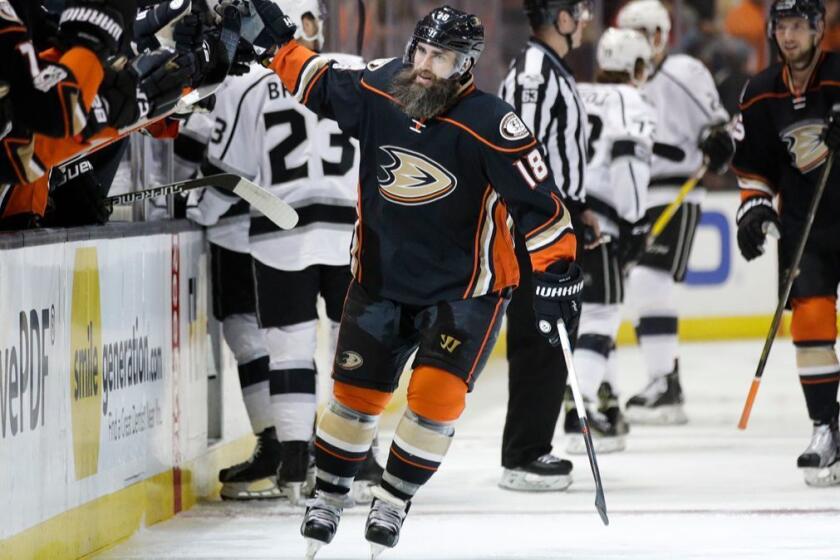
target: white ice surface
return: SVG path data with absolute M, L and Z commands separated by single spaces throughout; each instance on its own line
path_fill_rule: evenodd
M 566 493 L 525 494 L 498 489 L 500 441 L 506 402 L 505 361 L 492 360 L 470 399 L 449 454 L 440 471 L 415 499 L 397 548 L 382 555 L 382 560 L 570 559 L 679 559 L 840 559 L 840 487 L 820 489 L 806 487 L 794 461 L 810 440 L 810 427 L 796 374 L 790 341 L 777 341 L 759 393 L 749 429 L 743 433 L 735 428 L 761 347 L 761 341 L 683 345 L 682 376 L 690 424 L 666 429 L 633 426 L 625 453 L 599 456 L 611 524 L 603 528 L 593 506 L 594 486 L 585 455 L 573 458 L 575 481 Z M 169 521 L 146 529 L 98 558 L 114 559 L 188 558 L 193 559 L 302 559 L 305 546 L 299 532 L 300 513 L 283 504 L 205 502 Z M 365 508 L 347 510 L 334 542 L 321 550 L 318 560 L 370 558 L 363 536 Z M 646 383 L 639 350 L 624 347 L 619 353 L 624 375 L 620 381 L 623 400 Z M 561 423 L 555 439 L 556 451 L 565 456 Z M 383 449 L 395 422 L 384 424 Z

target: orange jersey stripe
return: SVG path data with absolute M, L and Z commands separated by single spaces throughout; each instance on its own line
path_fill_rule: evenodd
M 469 372 L 466 383 L 469 384 L 474 374 L 479 361 L 483 353 L 489 338 L 495 326 L 502 304 L 506 299 L 503 297 L 499 297 L 493 315 L 486 331 L 481 345 Z
M 562 260 L 574 260 L 576 256 L 577 241 L 575 235 L 570 231 L 563 234 L 556 242 L 545 248 L 530 254 L 531 265 L 534 272 L 544 272 L 552 263 Z
M 469 283 L 464 293 L 463 298 L 465 299 L 469 297 L 474 288 L 475 283 L 478 277 L 480 268 L 481 244 L 481 234 L 484 228 L 485 212 L 488 197 L 490 196 L 492 189 L 488 183 L 482 198 L 480 213 L 477 222 L 477 226 L 474 241 L 474 257 L 473 272 Z
M 316 53 L 301 45 L 297 41 L 292 40 L 279 49 L 272 62 L 271 67 L 280 78 L 287 90 L 293 94 L 297 91 L 301 84 L 299 82 L 303 70 L 308 62 L 319 55 Z
M 497 292 L 509 286 L 518 286 L 520 278 L 519 270 L 514 248 L 514 244 L 508 224 L 508 211 L 503 201 L 497 205 L 493 218 L 496 224 L 496 234 L 493 245 L 492 256 L 494 273 L 495 277 L 492 290 Z

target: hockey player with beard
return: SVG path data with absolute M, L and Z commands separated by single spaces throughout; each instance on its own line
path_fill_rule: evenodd
M 658 113 L 656 139 L 666 150 L 654 150 L 647 206 L 648 217 L 652 224 L 674 199 L 683 183 L 705 163 L 710 171 L 720 173 L 725 171 L 734 151 L 734 145 L 727 128 L 728 116 L 720 101 L 712 76 L 701 62 L 687 55 L 666 53 L 671 24 L 668 12 L 659 0 L 632 0 L 621 9 L 617 17 L 618 27 L 634 29 L 646 35 L 652 47 L 654 70 L 642 91 Z M 694 236 L 700 219 L 700 205 L 706 192 L 700 186 L 691 192 L 661 234 L 647 250 L 629 276 L 627 290 L 628 300 L 637 313 L 636 334 L 647 364 L 649 383 L 641 392 L 627 401 L 626 414 L 631 423 L 680 424 L 687 422 L 683 407 L 684 399 L 679 379 L 678 348 L 678 316 L 675 297 L 675 285 L 684 280 Z M 668 153 L 667 159 L 657 153 Z
M 285 496 L 297 504 L 310 464 L 309 444 L 314 432 L 316 405 L 315 357 L 318 319 L 317 302 L 319 296 L 325 300 L 333 351 L 338 322 L 351 277 L 348 252 L 356 216 L 355 210 L 358 175 L 358 144 L 340 131 L 334 120 L 320 119 L 285 90 L 274 72 L 256 64 L 247 75 L 227 80 L 210 116 L 214 121 L 204 173 L 231 172 L 262 184 L 295 208 L 301 219 L 295 229 L 285 232 L 261 215 L 248 216 L 248 208 L 231 195 L 208 188 L 190 215 L 205 225 L 215 224 L 222 215 L 238 214 L 209 229 L 217 318 L 223 321 L 226 340 L 237 357 L 243 394 L 258 444 L 250 460 L 220 472 L 223 498 L 243 499 Z M 297 25 L 296 41 L 317 52 L 324 42 L 322 5 L 316 0 L 274 0 Z M 366 487 L 379 480 L 382 471 L 372 449 L 367 455 L 353 494 L 358 502 L 371 501 Z M 361 69 L 363 65 L 356 56 L 332 54 L 324 56 Z M 245 26 L 262 23 L 254 13 L 244 17 Z
M 512 288 L 519 282 L 511 230 L 523 231 L 535 276 L 534 303 L 543 334 L 558 344 L 557 320 L 575 328 L 583 275 L 574 261 L 576 241 L 568 212 L 555 193 L 556 186 L 535 139 L 508 104 L 475 88 L 472 72 L 484 47 L 484 27 L 477 17 L 446 6 L 435 9 L 418 23 L 403 58 L 373 61 L 362 71 L 343 69 L 293 40 L 295 26 L 267 0 L 252 0 L 280 48 L 272 64 L 287 89 L 319 115 L 336 119 L 344 132 L 359 139 L 361 153 L 358 215 L 353 246 L 353 277 L 342 316 L 333 375 L 333 398 L 320 420 L 316 435 L 316 496 L 307 506 L 301 530 L 310 545 L 309 558 L 335 535 L 350 486 L 369 447 L 380 416 L 397 385 L 402 368 L 416 349 L 408 391 L 408 406 L 396 430 L 382 482 L 373 489 L 374 500 L 364 530 L 374 555 L 396 545 L 413 497 L 439 468 L 453 439 L 455 423 L 463 411 L 466 397 L 490 356 Z
M 616 386 L 615 342 L 621 318 L 620 306 L 624 295 L 624 276 L 642 255 L 649 226 L 646 216 L 646 201 L 656 114 L 639 90 L 644 84 L 650 69 L 651 50 L 646 38 L 635 30 L 610 28 L 601 36 L 597 49 L 598 72 L 595 84 L 580 84 L 579 89 L 589 120 L 589 149 L 587 169 L 587 203 L 599 220 L 603 240 L 598 246 L 585 250 L 579 259 L 585 274 L 582 310 L 574 359 L 596 449 L 602 453 L 625 449 L 624 436 L 629 431 L 618 404 Z M 564 427 L 569 440 L 567 451 L 571 453 L 586 453 L 574 402 L 568 399 Z
M 822 0 L 775 0 L 770 9 L 768 32 L 782 59 L 748 81 L 740 103 L 742 126 L 737 135 L 737 149 L 733 165 L 739 181 L 742 203 L 737 215 L 739 248 L 745 259 L 751 260 L 762 254 L 768 230 L 779 230 L 780 279 L 790 274 L 791 261 L 803 234 L 807 214 L 830 150 L 836 152 L 840 145 L 840 57 L 837 53 L 821 51 L 819 46 L 825 30 L 825 10 Z M 840 274 L 840 227 L 836 221 L 840 208 L 840 167 L 834 162 L 787 303 L 792 310 L 791 332 L 796 351 L 797 368 L 813 430 L 811 444 L 797 459 L 808 485 L 825 486 L 840 483 L 840 442 L 837 398 L 840 368 L 834 347 L 837 335 L 836 299 Z

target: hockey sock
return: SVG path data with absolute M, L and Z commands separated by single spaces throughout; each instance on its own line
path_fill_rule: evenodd
M 815 422 L 827 423 L 832 419 L 840 380 L 840 368 L 834 346 L 837 337 L 836 314 L 836 298 L 832 296 L 815 296 L 811 297 L 796 298 L 791 301 L 792 311 L 791 333 L 796 349 L 797 367 L 810 418 Z
M 281 328 L 270 328 L 266 330 L 266 340 L 270 355 L 269 390 L 272 414 L 279 441 L 309 441 L 313 434 L 313 427 L 316 411 L 316 375 L 314 359 L 317 321 L 303 323 Z
M 603 381 L 608 383 L 612 388 L 614 394 L 618 394 L 617 375 L 618 366 L 617 361 L 617 351 L 615 342 L 614 340 L 607 359 L 607 366 Z
M 274 424 L 270 411 L 269 385 L 268 378 L 269 364 L 268 351 L 265 344 L 264 332 L 259 328 L 255 314 L 235 314 L 224 319 L 222 325 L 224 338 L 233 353 L 238 366 L 240 383 L 246 408 L 254 433 L 257 434 Z
M 596 403 L 598 388 L 605 376 L 607 368 L 607 361 L 613 342 L 609 336 L 591 333 L 584 333 L 579 335 L 574 354 L 574 364 L 577 375 L 582 396 L 591 403 Z
M 393 495 L 403 500 L 410 500 L 423 484 L 427 482 L 438 469 L 449 448 L 455 431 L 453 422 L 437 422 L 422 418 L 407 408 L 398 426 L 392 443 L 385 471 L 382 477 L 382 487 Z
M 796 347 L 796 359 L 800 382 L 805 398 L 809 416 L 814 423 L 829 423 L 832 419 L 840 382 L 840 365 L 833 347 L 824 343 L 817 343 L 797 342 Z
M 636 334 L 647 365 L 648 373 L 651 379 L 661 378 L 673 371 L 675 362 L 678 357 L 678 321 L 674 293 L 675 281 L 669 272 L 640 265 L 632 269 L 628 285 L 629 299 L 636 309 L 639 319 L 636 325 Z
M 269 359 L 267 355 L 245 364 L 238 365 L 239 379 L 243 394 L 243 399 L 252 428 L 255 434 L 259 433 L 267 428 L 275 426 L 270 410 L 269 383 Z
M 673 371 L 678 352 L 678 320 L 676 316 L 642 316 L 636 326 L 636 334 L 648 368 L 649 377 L 653 379 L 663 377 Z
M 348 407 L 333 399 L 328 405 L 322 416 L 316 433 L 315 448 L 317 473 L 316 488 L 331 493 L 344 494 L 349 493 L 354 479 L 366 457 L 376 434 L 379 415 L 367 414 Z

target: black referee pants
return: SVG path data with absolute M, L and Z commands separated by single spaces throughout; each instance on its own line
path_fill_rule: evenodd
M 537 330 L 533 308 L 533 287 L 530 259 L 525 248 L 525 240 L 517 234 L 516 249 L 521 278 L 519 286 L 514 292 L 507 310 L 507 357 L 509 365 L 509 398 L 502 443 L 502 467 L 515 468 L 522 466 L 551 451 L 551 444 L 561 409 L 567 376 L 567 370 L 561 348 L 551 346 Z

